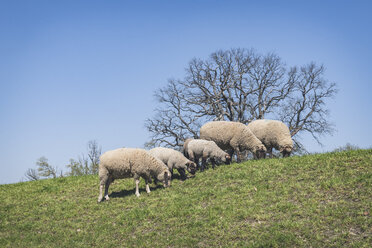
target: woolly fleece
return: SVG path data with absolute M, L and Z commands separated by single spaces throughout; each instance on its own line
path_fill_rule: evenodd
M 220 148 L 217 145 L 214 141 L 210 141 L 201 139 L 192 139 L 188 141 L 188 144 L 186 148 L 190 159 L 194 158 L 194 162 L 198 163 L 199 159 L 202 157 L 203 161 L 203 165 L 202 169 L 204 169 L 206 159 L 211 158 L 211 160 L 213 168 L 214 168 L 215 164 L 215 159 L 218 159 L 223 161 L 224 162 L 229 162 L 230 158 L 229 154 L 224 151 Z
M 116 179 L 120 179 L 132 177 L 136 180 L 136 195 L 139 196 L 138 187 L 139 178 L 141 177 L 146 180 L 146 189 L 149 194 L 148 182 L 151 182 L 151 177 L 154 177 L 163 182 L 166 181 L 165 176 L 166 172 L 170 179 L 170 172 L 166 165 L 158 159 L 150 155 L 146 150 L 137 148 L 122 148 L 106 152 L 100 157 L 99 171 L 100 187 L 100 194 L 98 199 L 99 203 L 102 199 L 102 189 L 105 184 L 105 197 L 108 201 L 108 190 L 110 183 Z
M 248 126 L 253 133 L 266 147 L 269 153 L 272 155 L 272 147 L 278 150 L 285 156 L 289 156 L 293 148 L 293 141 L 290 134 L 289 128 L 283 122 L 276 120 L 271 120 L 265 119 L 263 120 L 255 120 L 248 124 Z
M 238 157 L 238 161 L 240 161 L 239 155 L 240 151 L 244 150 L 248 150 L 252 152 L 254 156 L 260 158 L 262 153 L 266 153 L 266 149 L 260 140 L 255 137 L 255 136 L 247 126 L 243 124 L 238 122 L 217 121 L 213 121 L 205 124 L 200 128 L 200 138 L 202 139 L 214 141 L 220 148 L 226 151 L 230 151 L 230 157 L 235 150 Z
M 177 169 L 184 178 L 185 175 L 183 174 L 186 169 L 190 172 L 194 174 L 195 172 L 196 167 L 195 163 L 191 161 L 187 158 L 180 152 L 176 150 L 169 148 L 159 147 L 157 147 L 150 150 L 149 153 L 153 156 L 157 158 L 167 165 L 171 173 L 173 169 Z M 183 172 L 179 171 L 183 169 Z

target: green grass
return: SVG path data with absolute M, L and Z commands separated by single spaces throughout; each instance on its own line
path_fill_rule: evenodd
M 5 185 L 0 185 L 0 247 L 343 247 L 372 247 L 372 233 L 371 209 L 372 201 L 372 150 L 358 150 L 349 152 L 331 153 L 281 159 L 269 159 L 222 166 L 199 173 L 195 177 L 183 182 L 175 179 L 171 187 L 166 189 L 152 185 L 152 191 L 148 196 L 145 191 L 143 179 L 141 183 L 141 195 L 138 199 L 134 194 L 134 179 L 116 180 L 110 188 L 110 200 L 97 204 L 99 189 L 98 176 L 70 177 Z

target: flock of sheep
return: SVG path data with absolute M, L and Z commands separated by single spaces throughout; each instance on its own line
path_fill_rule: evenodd
M 238 122 L 216 121 L 209 122 L 203 125 L 200 129 L 200 139 L 186 139 L 183 146 L 183 153 L 169 148 L 158 147 L 147 151 L 143 149 L 135 148 L 122 148 L 106 152 L 100 158 L 99 170 L 100 190 L 98 202 L 102 201 L 103 197 L 109 201 L 108 191 L 110 184 L 116 179 L 134 177 L 136 186 L 135 194 L 139 197 L 139 180 L 141 176 L 145 180 L 147 193 L 150 193 L 149 183 L 154 179 L 163 183 L 164 187 L 169 187 L 171 178 L 173 173 L 173 169 L 177 169 L 183 179 L 186 178 L 186 169 L 190 174 L 195 174 L 198 168 L 202 171 L 204 171 L 208 158 L 214 168 L 217 160 L 229 164 L 235 152 L 237 158 L 237 162 L 241 162 L 240 153 L 243 151 L 250 151 L 255 159 L 265 158 L 267 151 L 272 158 L 272 149 L 274 148 L 280 151 L 284 157 L 289 156 L 293 148 L 293 142 L 288 128 L 284 123 L 274 120 L 257 120 L 245 125 Z M 200 158 L 202 158 L 201 165 L 198 167 Z M 105 191 L 103 196 L 103 187 L 105 187 Z

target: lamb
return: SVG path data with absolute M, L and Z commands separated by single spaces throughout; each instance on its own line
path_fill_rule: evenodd
M 173 175 L 173 169 L 177 169 L 180 174 L 182 179 L 186 179 L 186 177 L 185 170 L 186 170 L 192 174 L 195 174 L 197 168 L 196 164 L 188 159 L 180 152 L 173 149 L 161 147 L 157 147 L 150 150 L 149 153 L 153 156 L 157 158 L 167 165 L 169 170 Z
M 291 137 L 289 129 L 283 122 L 275 120 L 270 120 L 264 119 L 266 120 L 255 120 L 248 124 L 248 126 L 254 134 L 266 147 L 271 157 L 273 157 L 272 152 L 273 147 L 278 150 L 282 153 L 283 157 L 289 157 L 293 149 L 293 141 Z
M 185 147 L 184 153 L 187 153 L 190 160 L 192 160 L 197 163 L 198 163 L 201 156 L 202 160 L 201 170 L 202 172 L 205 168 L 206 164 L 206 160 L 209 158 L 212 164 L 212 167 L 214 170 L 216 162 L 215 159 L 219 159 L 228 164 L 229 163 L 231 158 L 230 155 L 218 147 L 214 141 L 209 141 L 201 139 L 188 139 L 184 142 L 188 144 Z
M 214 121 L 204 124 L 200 129 L 200 138 L 202 139 L 214 141 L 222 150 L 228 151 L 232 158 L 234 151 L 237 156 L 237 162 L 241 162 L 240 152 L 244 150 L 248 150 L 252 152 L 255 159 L 264 158 L 266 154 L 266 148 L 259 139 L 257 139 L 247 126 L 243 124 L 238 122 L 218 121 Z
M 102 195 L 103 186 L 105 185 L 105 191 L 104 196 L 106 200 L 109 200 L 108 192 L 109 186 L 115 179 L 120 179 L 132 177 L 135 179 L 136 188 L 135 193 L 136 197 L 140 196 L 139 191 L 139 181 L 140 177 L 144 178 L 146 182 L 146 189 L 147 193 L 150 193 L 149 182 L 151 183 L 151 177 L 154 177 L 163 182 L 165 187 L 170 187 L 170 181 L 169 179 L 171 175 L 169 170 L 163 162 L 152 156 L 144 149 L 132 148 L 122 148 L 106 152 L 100 157 L 99 171 L 100 187 L 100 193 L 98 198 L 98 202 L 101 202 L 103 198 Z

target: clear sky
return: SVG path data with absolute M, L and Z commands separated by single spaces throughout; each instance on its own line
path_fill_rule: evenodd
M 305 135 L 303 142 L 311 152 L 330 151 L 349 142 L 363 148 L 372 147 L 371 117 L 372 79 L 372 1 L 189 1 L 48 1 L 34 1 L 0 0 L 0 151 L 1 163 L 0 184 L 19 182 L 28 168 L 36 168 L 35 161 L 42 156 L 47 157 L 52 165 L 64 169 L 70 158 L 74 158 L 86 152 L 87 141 L 95 139 L 104 151 L 121 147 L 141 147 L 150 137 L 144 126 L 145 119 L 152 116 L 156 103 L 153 94 L 154 90 L 165 85 L 168 78 L 183 78 L 186 65 L 195 57 L 205 59 L 213 52 L 220 49 L 241 48 L 255 48 L 259 53 L 275 52 L 289 65 L 303 65 L 313 61 L 326 67 L 326 78 L 338 84 L 339 92 L 327 105 L 331 111 L 330 119 L 336 126 L 336 135 L 323 138 L 323 148 Z

